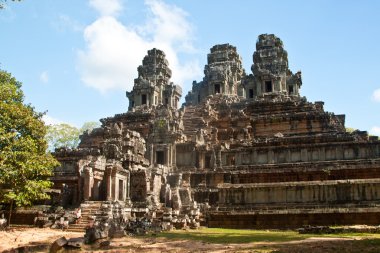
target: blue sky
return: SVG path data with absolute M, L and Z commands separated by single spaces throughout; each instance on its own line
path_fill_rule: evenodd
M 325 101 L 325 110 L 339 114 L 346 114 L 346 125 L 380 135 L 380 28 L 380 1 L 351 1 L 347 0 L 325 1 L 253 1 L 195 0 L 191 1 L 157 0 L 136 1 L 128 0 L 24 0 L 20 2 L 8 2 L 6 8 L 0 11 L 0 68 L 9 71 L 22 82 L 27 102 L 35 106 L 38 111 L 47 111 L 46 122 L 66 122 L 80 127 L 85 121 L 93 121 L 127 111 L 128 102 L 124 91 L 130 90 L 137 75 L 137 68 L 148 49 L 155 47 L 165 50 L 173 75 L 173 81 L 181 85 L 185 95 L 191 87 L 192 80 L 201 81 L 209 50 L 214 44 L 229 43 L 235 46 L 243 60 L 246 73 L 251 73 L 252 56 L 258 34 L 273 33 L 282 39 L 289 56 L 289 64 L 292 71 L 302 70 L 303 82 L 300 94 L 310 101 Z

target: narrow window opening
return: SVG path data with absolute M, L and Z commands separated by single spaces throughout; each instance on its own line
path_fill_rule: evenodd
M 254 94 L 253 89 L 249 89 L 249 98 L 253 98 L 254 96 Z
M 272 92 L 273 91 L 272 82 L 273 81 L 265 81 L 265 88 L 266 92 Z
M 211 156 L 210 155 L 206 155 L 205 158 L 205 168 L 210 168 L 211 160 Z
M 289 85 L 289 95 L 293 95 L 294 94 L 294 90 L 293 85 Z
M 145 94 L 144 93 L 141 97 L 142 102 L 140 103 L 143 105 L 147 104 L 147 95 Z
M 165 98 L 165 105 L 168 105 L 168 98 Z
M 165 161 L 164 156 L 164 151 L 156 151 L 156 163 L 159 164 L 164 165 L 164 159 Z
M 215 94 L 219 94 L 220 92 L 220 84 L 215 84 L 214 89 L 215 87 Z
M 124 189 L 123 184 L 123 180 L 119 180 L 119 198 L 117 199 L 122 200 L 123 200 L 123 187 Z
M 233 155 L 228 155 L 227 158 L 227 166 L 234 166 L 235 164 L 235 156 Z

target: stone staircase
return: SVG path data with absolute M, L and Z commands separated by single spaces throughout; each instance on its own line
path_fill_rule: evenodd
M 197 134 L 198 129 L 205 127 L 206 125 L 202 117 L 202 111 L 193 106 L 187 106 L 185 110 L 185 112 L 183 116 L 184 134 L 189 137 L 191 138 Z
M 100 209 L 102 204 L 102 201 L 87 201 L 83 203 L 82 203 L 80 207 L 81 209 L 81 218 L 79 219 L 77 224 L 70 224 L 68 230 L 68 231 L 75 232 L 85 232 L 85 228 L 89 225 L 90 221 L 92 221 L 92 217 L 95 216 Z

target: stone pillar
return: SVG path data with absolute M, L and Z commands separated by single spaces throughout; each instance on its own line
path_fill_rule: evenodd
M 171 166 L 170 161 L 170 149 L 167 145 L 165 148 L 165 165 L 167 166 Z
M 113 171 L 112 179 L 114 187 L 113 188 L 113 200 L 118 200 L 118 199 L 119 195 L 118 197 L 119 184 L 118 179 L 116 175 L 116 171 Z
M 128 201 L 129 203 L 130 199 L 130 172 L 128 171 L 126 182 L 126 201 Z
M 289 162 L 287 163 L 292 162 L 291 150 L 288 149 L 287 152 L 286 157 L 286 161 Z
M 84 170 L 84 187 L 83 196 L 85 201 L 88 200 L 90 200 L 91 196 L 91 192 L 93 185 L 93 177 L 92 168 L 90 167 L 85 167 Z
M 326 156 L 324 155 L 326 155 L 325 150 L 324 146 L 323 148 L 322 146 L 319 150 L 319 159 L 320 161 L 324 161 Z
M 116 174 L 113 167 L 111 169 L 111 176 L 110 174 L 111 180 L 110 179 L 111 183 L 111 200 L 115 200 L 116 196 L 115 191 L 116 193 Z
M 108 200 L 112 200 L 112 176 L 111 178 L 112 171 L 112 167 L 107 167 L 106 172 L 106 182 L 107 194 L 106 199 Z
M 304 149 L 301 149 L 301 161 L 306 162 L 308 161 L 308 151 L 305 147 Z
M 174 144 L 172 147 L 172 156 L 173 166 L 176 166 L 176 147 Z
M 151 144 L 150 147 L 150 164 L 153 165 L 156 163 L 155 158 L 156 154 L 155 153 L 155 149 L 153 144 Z
M 199 169 L 204 169 L 205 167 L 205 160 L 204 162 L 205 158 L 205 153 L 203 152 L 199 152 Z
M 253 150 L 253 163 L 256 164 L 258 163 L 257 158 L 257 151 L 255 150 Z
M 268 153 L 268 163 L 272 163 L 270 164 L 274 163 L 274 154 L 273 150 L 269 150 Z
M 221 148 L 218 148 L 216 156 L 216 163 L 218 168 L 220 168 L 222 165 L 222 161 Z

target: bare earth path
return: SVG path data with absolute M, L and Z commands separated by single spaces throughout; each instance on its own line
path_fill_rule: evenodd
M 380 243 L 376 239 L 368 240 L 364 237 L 358 236 L 348 238 L 327 237 L 311 237 L 307 239 L 287 242 L 260 242 L 236 244 L 221 244 L 190 240 L 174 240 L 158 237 L 128 237 L 113 239 L 110 245 L 106 247 L 99 248 L 99 245 L 87 246 L 80 252 L 137 252 L 141 253 L 146 252 L 164 252 L 168 253 L 173 252 L 212 252 L 216 253 L 227 252 L 290 252 L 294 253 L 301 252 L 311 252 L 315 253 L 330 252 L 380 252 Z M 50 244 L 59 237 L 64 236 L 67 238 L 83 237 L 83 233 L 71 232 L 49 229 L 28 228 L 16 229 L 6 232 L 0 231 L 0 252 L 4 251 L 22 246 L 44 244 Z

